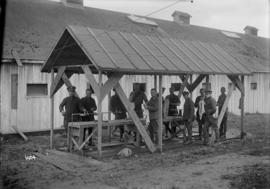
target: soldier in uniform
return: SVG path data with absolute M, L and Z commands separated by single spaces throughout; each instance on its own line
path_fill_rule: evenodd
M 151 140 L 156 144 L 158 143 L 157 137 L 158 123 L 157 121 L 159 116 L 158 105 L 158 97 L 157 92 L 155 88 L 151 89 L 151 98 L 147 103 L 145 106 L 145 107 L 149 112 L 149 117 L 150 121 L 149 126 L 149 131 Z
M 82 121 L 93 121 L 94 119 L 94 111 L 98 110 L 97 109 L 96 103 L 94 99 L 93 99 L 91 95 L 92 95 L 92 91 L 89 87 L 87 90 L 86 88 L 86 96 L 81 99 L 81 103 L 84 108 L 85 110 L 86 108 L 87 113 L 88 114 L 86 114 L 82 117 Z M 92 128 L 86 128 L 84 131 L 84 137 L 83 141 L 86 137 L 86 131 L 88 131 L 88 135 L 90 135 L 92 132 Z M 92 140 L 90 140 L 89 143 L 90 145 L 92 142 Z
M 205 107 L 204 105 L 205 112 L 204 114 L 205 118 L 205 122 L 203 130 L 204 138 L 204 144 L 207 145 L 209 144 L 209 128 L 211 127 L 213 131 L 214 129 L 216 139 L 217 141 L 219 137 L 217 125 L 217 120 L 214 116 L 214 115 L 216 112 L 216 100 L 211 96 L 212 94 L 212 92 L 209 86 L 207 86 L 205 92 Z
M 185 123 L 185 126 L 186 128 L 183 133 L 184 137 L 184 143 L 187 144 L 192 143 L 192 122 L 193 122 L 195 118 L 194 113 L 194 104 L 192 100 L 189 96 L 189 92 L 185 91 L 183 92 L 183 96 L 185 100 L 184 106 L 183 119 Z M 188 138 L 186 138 L 186 130 L 187 129 L 188 133 Z
M 115 120 L 124 119 L 128 118 L 127 117 L 126 112 L 127 112 L 125 107 L 117 94 L 116 92 L 111 98 L 110 103 L 110 108 L 112 112 L 115 116 Z M 121 125 L 117 127 L 120 129 L 120 141 L 123 141 L 124 127 L 124 125 Z M 115 92 L 115 89 L 112 90 Z
M 194 105 L 196 109 L 197 107 L 196 115 L 196 119 L 198 123 L 198 127 L 199 137 L 200 141 L 202 138 L 202 127 L 204 122 L 202 114 L 204 113 L 204 99 L 205 97 L 204 90 L 202 87 L 200 90 L 200 95 L 196 97 L 195 103 Z
M 178 96 L 174 94 L 175 90 L 172 86 L 169 90 L 170 94 L 166 96 L 165 101 L 165 105 L 167 102 L 168 106 L 168 116 L 177 116 L 178 114 L 177 106 L 181 105 L 180 104 L 180 101 Z M 176 133 L 176 126 L 174 125 L 173 124 L 171 130 L 169 127 L 169 122 L 168 122 L 166 123 L 165 124 L 165 135 L 167 136 L 168 131 L 171 133 L 172 137 L 175 137 Z
M 75 89 L 76 91 L 76 87 L 72 86 L 70 86 L 67 88 L 69 95 L 69 96 L 65 98 L 64 98 L 59 107 L 60 112 L 63 114 L 64 118 L 64 127 L 67 134 L 68 124 L 69 122 L 74 121 L 79 121 L 80 119 L 80 115 L 71 116 L 73 115 L 71 114 L 78 114 L 86 111 L 81 104 L 80 99 L 74 94 L 76 94 Z
M 227 107 L 223 118 L 221 122 L 219 130 L 220 134 L 221 139 L 222 138 L 226 138 L 227 124 L 227 119 L 228 109 Z M 220 114 L 224 103 L 226 99 L 226 93 L 225 95 L 226 90 L 225 87 L 222 87 L 221 90 L 221 95 L 219 96 L 217 104 L 218 108 L 218 114 Z

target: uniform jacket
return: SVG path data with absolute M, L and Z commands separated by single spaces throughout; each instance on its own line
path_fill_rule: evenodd
M 72 114 L 79 113 L 83 112 L 83 108 L 81 104 L 81 102 L 79 98 L 74 96 L 71 96 L 64 98 L 59 107 L 60 111 L 63 111 L 63 108 L 65 108 L 65 114 L 64 116 L 65 120 L 69 122 L 72 121 Z M 79 120 L 78 119 L 78 116 L 74 116 L 73 119 L 75 121 Z
M 158 106 L 158 98 L 156 95 L 155 97 L 151 97 L 151 99 L 149 100 L 147 104 L 148 108 L 147 108 L 149 112 L 149 118 L 150 120 L 154 119 L 158 119 L 159 115 Z
M 120 99 L 118 95 L 117 96 L 116 94 L 111 97 L 110 106 L 110 108 L 112 112 L 115 116 L 115 119 L 122 119 L 126 118 L 126 112 L 127 112 L 125 107 Z
M 225 94 L 221 94 L 218 99 L 217 105 L 218 105 L 219 114 L 220 114 L 222 107 L 226 99 L 226 95 Z M 227 107 L 225 114 L 227 114 L 228 109 Z
M 85 120 L 90 121 L 94 120 L 94 116 L 93 114 L 94 112 L 97 108 L 95 100 L 91 97 L 86 97 L 88 96 L 84 97 L 81 100 L 81 104 L 87 111 L 90 115 L 86 117 L 88 117 L 89 118 Z
M 207 97 L 209 98 L 205 98 L 205 111 L 206 115 L 211 115 L 215 114 L 216 110 L 216 100 L 212 97 Z
M 185 120 L 189 120 L 193 121 L 194 119 L 194 104 L 191 98 L 188 97 L 185 101 L 184 106 L 183 119 Z

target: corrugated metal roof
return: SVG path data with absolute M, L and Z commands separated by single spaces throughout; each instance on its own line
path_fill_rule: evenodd
M 67 65 L 94 64 L 97 69 L 105 71 L 113 71 L 129 73 L 147 73 L 152 74 L 156 73 L 167 74 L 191 73 L 208 74 L 250 74 L 250 71 L 245 68 L 239 61 L 235 59 L 218 45 L 196 41 L 186 41 L 175 39 L 141 35 L 112 31 L 108 31 L 86 27 L 78 26 L 69 26 L 65 31 L 43 67 L 42 71 L 50 71 L 52 66 Z

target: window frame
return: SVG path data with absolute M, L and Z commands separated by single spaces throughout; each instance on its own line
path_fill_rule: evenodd
M 26 83 L 26 98 L 45 98 L 49 97 L 48 83 Z M 29 86 L 33 86 L 35 85 L 39 85 L 46 86 L 46 93 L 42 94 L 43 95 L 33 94 L 29 94 L 28 88 Z

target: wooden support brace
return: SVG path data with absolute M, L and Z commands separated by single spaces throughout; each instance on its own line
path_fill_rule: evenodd
M 118 95 L 126 109 L 134 123 L 144 140 L 147 146 L 150 151 L 150 152 L 154 152 L 156 149 L 149 136 L 136 113 L 132 107 L 132 106 L 125 94 L 122 88 L 118 82 L 115 87 L 115 89 Z
M 20 131 L 17 127 L 18 126 L 13 125 L 12 127 L 22 138 L 26 141 L 28 141 L 28 139 L 24 134 L 24 133 Z
M 243 85 L 238 76 L 227 75 L 228 77 L 240 91 L 241 93 L 245 94 L 244 86 Z
M 206 76 L 207 75 L 199 75 L 196 79 L 192 84 L 189 84 L 189 91 L 192 92 L 195 90 L 195 89 L 202 81 Z
M 23 65 L 16 50 L 12 49 L 11 52 L 11 53 L 15 60 L 18 66 L 23 66 Z
M 100 97 L 102 101 L 105 97 L 119 81 L 122 78 L 123 74 L 115 73 L 108 75 L 108 79 L 105 84 L 101 87 L 101 92 Z
M 234 85 L 233 83 L 230 87 L 224 103 L 222 107 L 221 111 L 218 117 L 218 128 L 219 128 L 223 118 L 227 109 L 230 97 L 231 97 L 234 87 Z
M 188 83 L 189 75 L 186 75 L 184 79 L 178 94 L 179 99 L 180 99 L 185 87 L 187 87 Z
M 61 80 L 66 68 L 65 66 L 62 66 L 58 68 L 58 71 L 56 76 L 53 80 L 51 84 L 50 91 L 50 96 L 53 96 L 55 94 L 57 86 Z
M 101 95 L 98 93 L 100 93 L 100 89 L 99 85 L 90 69 L 88 65 L 82 65 L 81 68 L 82 68 L 84 72 L 86 77 L 90 83 L 93 89 L 95 94 L 97 95 L 95 96 L 97 96 Z
M 188 75 L 181 75 L 179 76 L 182 81 L 182 83 L 181 88 L 183 84 L 184 83 L 187 76 Z M 188 83 L 188 79 L 185 86 L 190 92 L 190 87 L 192 86 Z
M 81 145 L 78 150 L 81 150 L 85 144 L 89 141 L 89 139 L 93 136 L 97 129 L 97 126 L 95 129 L 94 128 L 92 132 L 87 138 L 86 140 L 85 138 L 85 140 Z
M 73 86 L 72 85 L 68 77 L 65 73 L 63 73 L 62 78 L 63 81 L 67 87 Z M 76 91 L 75 94 L 78 98 L 79 96 L 77 92 Z

